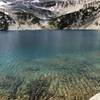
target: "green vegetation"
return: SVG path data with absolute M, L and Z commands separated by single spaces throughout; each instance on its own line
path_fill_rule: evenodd
M 7 31 L 9 27 L 9 25 L 13 23 L 14 21 L 12 18 L 2 12 L 0 12 L 0 30 L 2 30 Z
M 49 24 L 53 26 L 58 29 L 70 28 L 74 27 L 73 28 L 76 26 L 79 26 L 85 24 L 94 20 L 96 16 L 100 11 L 100 7 L 90 6 L 90 7 L 82 9 L 81 9 L 78 11 L 64 15 L 61 16 L 50 20 Z
M 26 23 L 29 19 L 32 24 L 34 24 L 39 23 L 40 19 L 35 16 L 31 13 L 22 12 L 19 12 L 15 13 L 17 16 L 19 24 L 25 24 L 25 21 Z
M 9 25 L 6 19 L 8 17 L 6 16 L 5 15 L 5 14 L 1 12 L 0 13 L 0 30 L 8 30 Z

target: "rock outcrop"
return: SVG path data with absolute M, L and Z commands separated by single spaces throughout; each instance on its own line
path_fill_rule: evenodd
M 89 99 L 90 100 L 100 100 L 100 93 L 97 94 Z

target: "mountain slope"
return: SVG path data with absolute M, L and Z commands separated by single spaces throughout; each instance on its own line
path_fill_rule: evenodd
M 33 26 L 32 30 L 33 28 L 34 30 L 34 25 L 37 25 L 37 29 L 41 27 L 41 29 L 44 28 L 50 29 L 54 28 L 58 29 L 62 29 L 71 28 L 69 29 L 78 28 L 82 28 L 82 26 L 86 28 L 87 28 L 88 23 L 91 23 L 98 18 L 99 18 L 100 8 L 100 0 L 7 0 L 3 0 L 0 4 L 0 11 L 7 15 L 14 20 L 17 24 L 19 28 L 19 30 L 22 25 L 27 25 L 28 23 L 29 27 L 31 25 Z M 24 28 L 27 29 L 27 27 Z

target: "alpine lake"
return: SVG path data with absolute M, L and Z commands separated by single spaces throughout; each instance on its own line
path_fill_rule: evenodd
M 89 100 L 89 98 L 96 94 L 100 92 L 100 31 L 82 30 L 42 30 L 40 31 L 8 31 L 6 32 L 0 31 L 0 100 Z

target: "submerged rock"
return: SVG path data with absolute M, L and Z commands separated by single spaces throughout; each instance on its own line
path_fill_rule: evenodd
M 25 72 L 35 72 L 40 71 L 40 68 L 28 67 L 30 68 L 27 68 L 26 67 Z
M 50 83 L 49 83 L 45 80 L 34 80 L 36 81 L 32 81 L 29 85 L 28 87 L 29 89 L 29 94 L 28 92 L 29 96 L 29 100 L 47 100 L 51 97 L 51 94 L 49 92 Z M 43 99 L 43 98 L 44 98 L 45 99 Z
M 3 98 L 1 100 L 15 100 L 15 99 L 17 92 L 17 91 L 23 82 L 23 80 L 19 80 L 21 79 L 13 76 L 7 75 L 3 76 L 0 76 L 0 98 Z M 5 98 L 6 98 L 7 99 L 5 99 Z

